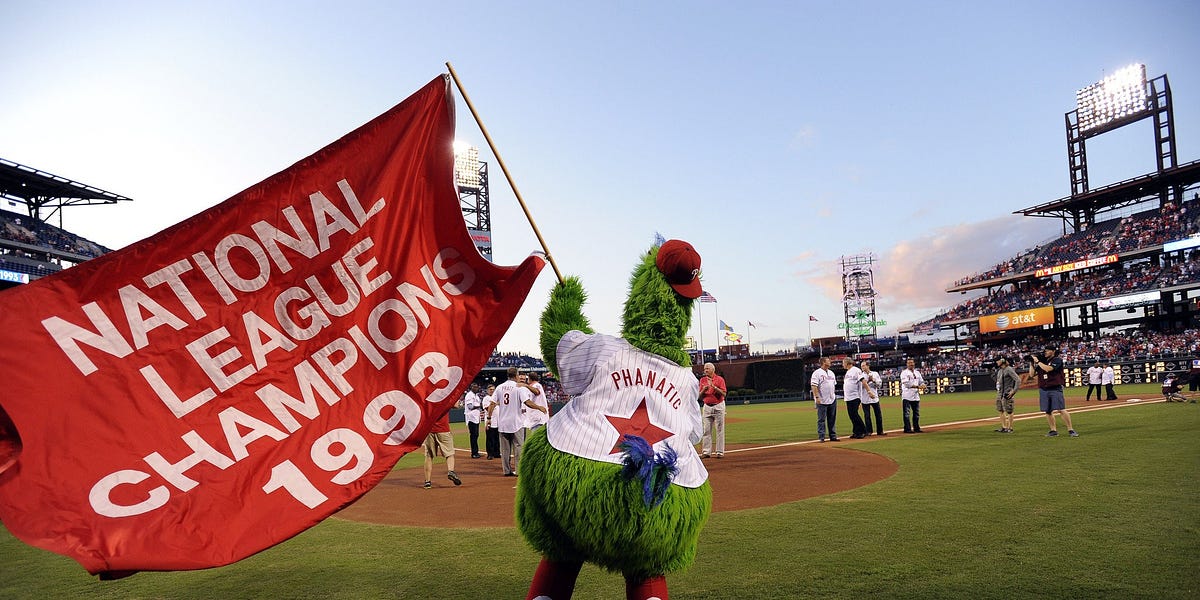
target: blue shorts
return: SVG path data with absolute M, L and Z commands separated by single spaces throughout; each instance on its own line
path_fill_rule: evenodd
M 1041 411 L 1049 414 L 1056 411 L 1065 409 L 1065 397 L 1062 389 L 1039 389 L 1039 403 Z

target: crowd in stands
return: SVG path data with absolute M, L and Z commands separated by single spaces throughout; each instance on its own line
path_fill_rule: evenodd
M 1058 238 L 1046 244 L 1030 249 L 1015 257 L 978 274 L 958 280 L 954 285 L 963 285 L 1016 275 L 1092 257 L 1123 253 L 1133 250 L 1155 246 L 1200 232 L 1200 207 L 1195 198 L 1179 207 L 1171 203 L 1164 204 L 1161 208 L 1098 223 L 1083 231 Z
M 1006 289 L 957 304 L 929 320 L 918 324 L 923 326 L 1054 304 L 1059 305 L 1072 302 L 1116 296 L 1170 287 L 1200 281 L 1200 251 L 1187 253 L 1186 258 L 1162 265 L 1147 259 L 1129 261 L 1087 272 L 1076 272 L 1056 280 L 1048 278 L 1027 280 Z
M 61 269 L 57 262 L 52 260 L 48 262 L 30 257 L 25 252 L 18 250 L 0 249 L 0 270 L 28 274 L 36 278 L 56 272 Z
M 1016 344 L 984 348 L 976 348 L 933 356 L 923 360 L 921 367 L 926 377 L 985 372 L 984 363 L 1004 356 L 1019 368 L 1024 368 L 1023 357 L 1039 352 L 1045 345 L 1057 345 L 1066 364 L 1091 364 L 1094 360 L 1109 361 L 1123 359 L 1145 359 L 1168 358 L 1200 354 L 1200 330 L 1193 329 L 1180 333 L 1165 333 L 1133 329 L 1104 336 L 1096 340 L 1071 339 L 1063 340 L 1050 340 L 1037 336 L 1031 336 Z M 898 378 L 900 368 L 883 371 L 884 378 Z
M 523 370 L 543 370 L 546 368 L 544 363 L 541 359 L 514 352 L 503 353 L 493 352 L 486 365 L 487 368 L 501 368 L 516 367 Z
M 0 210 L 0 240 L 8 240 L 52 251 L 69 253 L 93 259 L 109 251 L 101 246 L 49 224 L 17 213 Z M 45 260 L 50 262 L 50 257 L 47 253 Z M 43 257 L 33 256 L 39 259 Z

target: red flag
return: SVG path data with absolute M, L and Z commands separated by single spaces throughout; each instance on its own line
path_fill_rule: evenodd
M 809 315 L 808 320 L 812 322 L 818 322 L 819 320 L 815 317 L 811 315 Z
M 446 76 L 439 76 L 412 97 L 326 148 L 220 204 L 137 244 L 41 280 L 0 293 L 0 363 L 6 367 L 0 424 L 0 469 L 15 452 L 15 462 L 0 474 L 0 520 L 18 539 L 72 557 L 92 573 L 206 568 L 234 562 L 293 536 L 352 502 L 378 483 L 402 455 L 420 446 L 432 423 L 449 410 L 509 326 L 544 263 L 535 255 L 516 267 L 498 267 L 480 257 L 468 236 L 453 183 L 453 103 Z

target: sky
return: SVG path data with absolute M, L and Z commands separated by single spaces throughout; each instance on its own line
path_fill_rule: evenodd
M 20 2 L 0 7 L 0 82 L 0 157 L 132 198 L 134 202 L 68 209 L 62 226 L 110 248 L 122 248 L 210 207 L 316 151 L 403 100 L 453 64 L 564 275 L 579 275 L 590 295 L 585 312 L 598 332 L 617 334 L 631 270 L 658 234 L 691 242 L 703 257 L 703 285 L 719 302 L 701 305 L 692 334 L 712 348 L 719 320 L 735 328 L 757 353 L 784 350 L 815 337 L 836 336 L 843 312 L 839 260 L 872 252 L 881 335 L 967 299 L 945 291 L 951 283 L 1064 233 L 1061 221 L 1011 213 L 1071 194 L 1063 113 L 1073 110 L 1076 91 L 1131 63 L 1145 63 L 1149 76 L 1169 75 L 1180 163 L 1200 159 L 1200 2 L 971 2 L 460 2 L 449 3 L 349 2 Z M 540 246 L 460 96 L 457 132 L 490 163 L 494 261 L 513 266 Z M 1153 129 L 1148 119 L 1087 141 L 1092 188 L 1155 170 Z M 547 267 L 498 350 L 538 355 L 537 320 L 556 278 Z

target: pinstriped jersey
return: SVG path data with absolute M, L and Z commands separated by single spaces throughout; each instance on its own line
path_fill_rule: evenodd
M 620 464 L 623 457 L 618 445 L 622 436 L 627 432 L 641 436 L 659 453 L 669 445 L 677 454 L 678 473 L 672 482 L 692 489 L 707 481 L 707 472 L 693 447 L 701 438 L 702 428 L 698 401 L 699 385 L 691 370 L 659 356 L 636 348 L 623 339 L 605 335 L 569 331 L 557 345 L 558 374 L 564 391 L 574 397 L 551 418 L 547 428 L 548 441 L 558 450 L 589 459 Z

